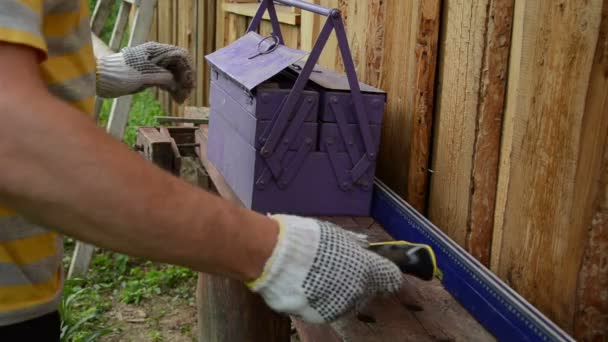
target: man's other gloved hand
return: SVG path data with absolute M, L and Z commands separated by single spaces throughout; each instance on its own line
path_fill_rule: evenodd
M 174 100 L 182 104 L 188 97 L 195 85 L 195 74 L 191 58 L 187 50 L 176 46 L 152 42 L 147 42 L 133 47 L 127 47 L 117 53 L 100 58 L 97 62 L 97 95 L 106 98 L 113 98 L 136 93 L 150 87 L 156 86 L 169 92 Z
M 251 290 L 260 294 L 269 306 L 275 311 L 287 314 L 311 323 L 326 323 L 334 321 L 377 295 L 393 293 L 399 290 L 403 280 L 401 271 L 394 263 L 366 249 L 367 243 L 365 237 L 346 231 L 331 223 L 308 218 L 285 215 L 271 216 L 278 221 L 281 228 L 277 244 L 260 278 L 248 284 Z

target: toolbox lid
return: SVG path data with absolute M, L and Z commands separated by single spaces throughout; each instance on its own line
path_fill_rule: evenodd
M 313 82 L 324 88 L 331 90 L 344 91 L 350 91 L 350 88 L 347 76 L 344 74 L 340 74 L 316 64 L 309 78 Z M 365 93 L 386 94 L 386 92 L 384 91 L 366 84 L 359 82 L 361 92 Z M 295 66 L 290 66 L 290 70 L 291 70 L 299 74 L 304 66 L 305 61 L 298 61 L 293 63 Z
M 273 45 L 273 40 L 264 37 L 254 32 L 249 32 L 229 45 L 210 54 L 205 57 L 212 67 L 225 74 L 232 79 L 246 88 L 250 91 L 258 85 L 271 78 L 302 58 L 308 54 L 303 51 L 290 48 L 280 44 L 275 50 L 264 54 L 259 54 L 259 51 L 265 51 Z

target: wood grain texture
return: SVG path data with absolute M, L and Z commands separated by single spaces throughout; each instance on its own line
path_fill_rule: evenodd
M 382 70 L 378 86 L 388 93 L 388 100 L 385 111 L 382 126 L 381 142 L 377 170 L 377 175 L 403 198 L 407 198 L 407 192 L 410 145 L 412 134 L 412 123 L 414 115 L 414 104 L 415 92 L 419 91 L 414 86 L 416 78 L 416 41 L 420 1 L 388 1 L 386 3 L 383 45 L 384 49 Z
M 484 54 L 480 86 L 472 166 L 470 204 L 466 240 L 466 249 L 485 266 L 490 266 L 498 175 L 499 158 L 503 116 L 506 93 L 508 64 L 514 8 L 514 0 L 491 0 L 488 9 Z
M 442 57 L 440 63 L 437 96 L 437 110 L 435 111 L 432 166 L 433 172 L 431 176 L 428 213 L 431 220 L 461 246 L 465 246 L 470 200 L 472 161 L 482 69 L 485 46 L 485 39 L 489 0 L 454 0 L 445 2 L 442 20 L 442 30 L 440 46 Z
M 413 112 L 413 117 L 411 121 L 411 139 L 409 155 L 407 179 L 407 191 L 406 200 L 421 213 L 425 213 L 428 188 L 430 152 L 434 106 L 434 95 L 436 76 L 436 67 L 438 56 L 438 37 L 440 24 L 441 0 L 429 0 L 420 2 L 420 9 L 418 13 L 418 25 L 416 29 L 415 68 L 415 85 Z
M 595 199 L 594 181 L 599 175 L 605 140 L 596 138 L 605 136 L 607 115 L 602 111 L 585 109 L 595 100 L 590 100 L 590 81 L 602 14 L 602 0 L 546 2 L 535 1 L 516 3 L 512 58 L 520 66 L 509 73 L 509 95 L 507 99 L 506 117 L 513 121 L 506 128 L 510 130 L 503 142 L 510 146 L 502 157 L 511 159 L 500 164 L 509 166 L 505 184 L 504 208 L 497 208 L 497 214 L 502 216 L 500 220 L 502 234 L 497 272 L 512 287 L 568 332 L 572 332 L 579 272 L 588 236 L 589 221 L 591 214 L 589 206 Z M 599 94 L 606 96 L 605 88 Z
M 228 45 L 244 35 L 247 29 L 247 17 L 232 13 L 225 13 L 225 21 L 224 30 L 225 36 L 223 37 L 224 41 L 223 47 L 224 46 Z
M 587 173 L 590 183 L 589 191 L 596 194 L 593 202 L 588 204 L 584 201 L 576 202 L 582 205 L 588 205 L 590 212 L 583 215 L 584 224 L 587 229 L 586 243 L 580 272 L 578 276 L 578 285 L 576 301 L 576 312 L 574 318 L 574 336 L 580 341 L 603 341 L 608 340 L 608 118 L 608 52 L 608 0 L 603 0 L 602 19 L 595 53 L 585 111 L 585 118 L 590 119 L 583 122 L 582 150 L 586 152 L 579 161 L 579 168 L 577 172 Z M 597 129 L 590 126 L 598 124 L 593 113 L 602 113 L 604 126 Z M 597 154 L 601 154 L 602 148 L 604 156 L 603 162 L 598 165 Z M 600 169 L 599 174 L 592 171 Z M 595 132 L 600 135 L 586 134 Z M 596 140 L 599 144 L 594 144 Z
M 172 37 L 172 33 L 175 28 L 173 24 L 173 1 L 166 0 L 162 0 L 158 2 L 157 10 L 158 26 L 158 38 L 159 42 L 167 44 L 171 44 L 173 42 Z M 159 91 L 159 100 L 165 112 L 171 113 L 170 108 L 169 94 L 163 91 Z
M 336 71 L 336 66 L 340 57 L 339 49 L 338 48 L 337 39 L 335 34 L 331 34 L 325 47 L 319 59 L 318 64 Z M 313 30 L 313 44 L 317 39 L 322 27 L 326 23 L 326 18 L 315 15 L 318 19 L 315 20 L 315 22 L 318 26 Z M 330 8 L 338 8 L 339 4 L 339 0 L 318 0 L 318 3 L 323 6 Z
M 285 45 L 291 48 L 300 49 L 301 45 L 300 32 L 300 27 L 292 25 L 284 24 L 280 24 L 281 31 L 284 41 Z M 266 20 L 262 20 L 259 29 L 259 33 L 263 36 L 267 36 L 271 34 L 273 30 L 270 21 Z

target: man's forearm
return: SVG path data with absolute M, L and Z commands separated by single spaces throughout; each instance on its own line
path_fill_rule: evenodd
M 29 94 L 28 98 L 19 98 L 21 93 L 17 90 L 11 100 L 0 104 L 0 115 L 4 120 L 1 126 L 0 165 L 4 165 L 0 178 L 0 202 L 50 228 L 98 246 L 158 261 L 184 265 L 199 271 L 223 274 L 242 280 L 251 280 L 259 274 L 275 243 L 278 227 L 271 219 L 237 207 L 215 196 L 198 189 L 154 166 L 96 127 L 88 117 L 43 91 Z

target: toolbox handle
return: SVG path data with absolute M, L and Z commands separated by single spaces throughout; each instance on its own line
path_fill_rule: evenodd
M 327 20 L 323 26 L 308 58 L 305 63 L 284 103 L 275 114 L 270 130 L 270 134 L 266 137 L 260 153 L 270 167 L 275 179 L 281 177 L 284 169 L 283 164 L 283 159 L 286 149 L 276 149 L 291 124 L 287 121 L 290 113 L 294 112 L 296 105 L 325 46 L 332 32 L 335 32 L 354 104 L 357 121 L 364 145 L 363 156 L 350 156 L 353 160 L 353 170 L 338 169 L 338 163 L 334 165 L 335 171 L 343 180 L 342 189 L 349 189 L 354 183 L 367 182 L 361 178 L 377 158 L 372 138 L 367 114 L 348 41 L 340 11 L 336 9 L 332 9 L 298 0 L 262 0 L 257 11 L 246 32 L 256 31 L 259 27 L 264 14 L 267 10 L 273 30 L 272 36 L 276 36 L 280 45 L 284 44 L 274 2 L 292 6 L 326 16 Z M 328 146 L 329 153 L 335 158 L 336 150 Z M 294 130 L 290 130 L 292 135 L 296 135 Z M 288 137 L 289 142 L 295 137 Z M 365 187 L 370 185 L 361 184 Z
M 274 0 L 275 2 L 280 3 L 284 5 L 295 7 L 300 9 L 316 13 L 327 17 L 331 15 L 333 11 L 337 11 L 335 9 L 331 9 L 317 4 L 315 4 L 300 0 Z

